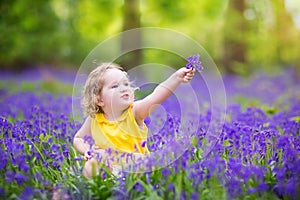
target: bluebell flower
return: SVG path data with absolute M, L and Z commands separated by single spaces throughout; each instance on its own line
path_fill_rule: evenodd
M 20 173 L 16 173 L 15 176 L 15 180 L 16 180 L 18 185 L 22 185 L 23 183 L 29 179 L 28 176 L 26 176 Z
M 50 150 L 54 151 L 55 152 L 56 152 L 60 151 L 60 145 L 56 144 L 52 144 Z
M 1 154 L 0 159 L 0 170 L 1 170 L 7 165 L 8 159 L 6 153 L 3 152 L 5 151 L 2 151 L 1 147 L 0 150 L 0 156 Z
M 278 196 L 283 198 L 285 187 L 283 183 L 278 182 L 278 183 L 274 185 L 274 191 Z
M 29 172 L 30 167 L 26 161 L 25 160 L 22 162 L 20 162 L 18 166 L 20 170 L 22 170 L 27 173 Z
M 141 146 L 144 148 L 146 146 L 147 142 L 146 140 L 145 140 L 141 142 Z
M 190 197 L 191 200 L 199 200 L 199 196 L 197 192 L 193 192 Z
M 242 194 L 242 191 L 241 182 L 235 178 L 231 178 L 225 185 L 227 189 L 228 194 L 230 199 L 236 198 Z
M 84 138 L 84 142 L 90 145 L 90 149 L 94 144 L 95 142 L 93 138 L 91 138 L 93 137 L 89 135 L 85 135 Z
M 26 186 L 19 196 L 19 199 L 26 200 L 31 200 L 34 194 L 34 190 L 29 186 Z
M 173 183 L 169 183 L 167 186 L 167 190 L 172 193 L 175 193 L 175 187 Z
M 200 72 L 203 70 L 202 62 L 199 60 L 200 56 L 199 54 L 195 54 L 197 55 L 193 55 L 186 58 L 186 59 L 188 62 L 185 67 L 189 69 L 192 68 Z
M 47 161 L 43 161 L 42 163 L 42 167 L 43 165 L 47 170 L 49 167 L 49 165 Z
M 268 191 L 269 188 L 268 184 L 267 184 L 263 182 L 261 183 L 259 183 L 257 187 L 257 191 L 260 193 L 262 193 Z
M 146 126 L 150 126 L 149 125 L 151 122 L 151 118 L 149 116 L 144 119 L 144 124 L 145 122 Z
M 137 182 L 133 187 L 133 189 L 139 192 L 142 192 L 144 189 L 140 182 Z
M 16 172 L 10 171 L 6 171 L 5 176 L 5 182 L 10 183 L 12 183 L 14 181 L 15 173 Z
M 172 174 L 171 173 L 171 172 L 168 167 L 164 167 L 161 172 L 164 177 L 166 177 Z
M 182 191 L 180 195 L 180 200 L 186 200 L 187 198 L 186 191 Z
M 49 144 L 53 142 L 53 137 L 49 137 L 47 141 L 48 144 L 49 142 Z
M 285 190 L 285 194 L 291 197 L 291 199 L 297 199 L 297 193 L 299 190 L 299 179 L 298 181 L 295 177 L 294 179 L 292 178 L 288 180 L 286 184 Z
M 81 155 L 80 157 L 76 157 L 72 160 L 77 161 L 82 161 L 83 159 L 83 157 Z
M 248 194 L 251 194 L 257 192 L 257 189 L 255 188 L 249 188 L 247 191 Z

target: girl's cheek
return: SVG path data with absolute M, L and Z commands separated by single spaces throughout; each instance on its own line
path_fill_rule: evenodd
M 131 101 L 134 101 L 134 93 L 129 94 L 131 95 Z

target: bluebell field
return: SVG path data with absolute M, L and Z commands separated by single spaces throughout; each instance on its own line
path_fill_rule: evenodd
M 17 75 L 9 73 L 1 74 L 0 89 L 0 199 L 7 199 L 191 199 L 300 199 L 300 95 L 299 90 L 300 82 L 299 78 L 293 78 L 293 71 L 288 70 L 273 76 L 266 74 L 259 73 L 247 78 L 228 76 L 223 77 L 227 98 L 226 117 L 224 123 L 217 125 L 214 131 L 218 137 L 209 153 L 204 156 L 202 147 L 206 144 L 206 135 L 211 119 L 210 106 L 201 106 L 200 115 L 192 117 L 200 124 L 194 132 L 188 133 L 189 137 L 183 137 L 188 146 L 180 156 L 166 166 L 144 173 L 129 173 L 125 172 L 119 176 L 115 176 L 103 166 L 99 175 L 93 179 L 87 179 L 82 176 L 82 167 L 85 162 L 72 145 L 73 137 L 83 121 L 72 116 L 72 86 L 75 74 L 67 72 L 46 70 L 30 72 Z M 179 148 L 174 143 L 175 132 L 182 136 L 178 127 L 182 126 L 178 117 L 170 112 L 165 117 L 163 122 L 159 123 L 160 116 L 146 120 L 150 130 L 156 130 L 149 136 L 148 145 L 150 151 L 155 152 L 160 151 L 167 146 L 175 151 Z M 200 76 L 191 81 L 201 105 L 209 105 L 209 95 L 204 92 L 205 86 L 200 84 Z M 171 100 L 164 103 L 164 107 L 176 107 Z M 184 130 L 188 130 L 190 124 L 186 124 Z

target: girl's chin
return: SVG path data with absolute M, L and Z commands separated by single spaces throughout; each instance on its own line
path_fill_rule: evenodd
M 124 102 L 119 106 L 125 109 L 127 109 L 130 105 L 132 102 L 130 101 L 126 102 Z

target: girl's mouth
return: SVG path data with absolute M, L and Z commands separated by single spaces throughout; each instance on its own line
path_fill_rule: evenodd
M 129 94 L 124 94 L 120 97 L 125 98 L 129 98 Z

